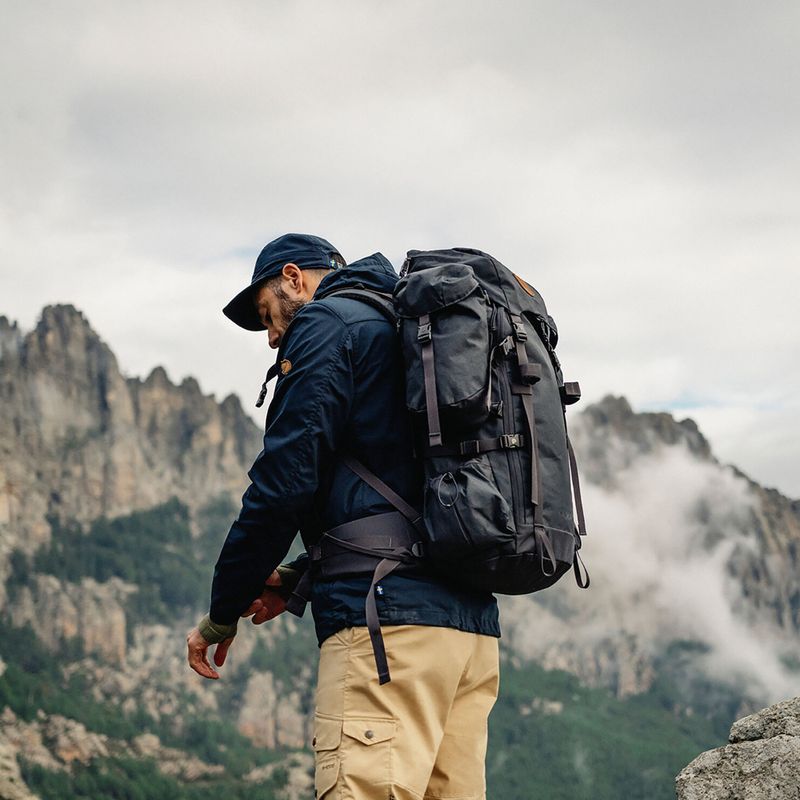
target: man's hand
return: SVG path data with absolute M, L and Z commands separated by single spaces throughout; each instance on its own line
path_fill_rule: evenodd
M 188 662 L 191 668 L 204 678 L 216 680 L 220 678 L 219 673 L 210 665 L 207 655 L 209 644 L 200 632 L 198 628 L 194 628 L 187 636 L 188 654 Z M 233 637 L 224 640 L 217 645 L 214 654 L 214 662 L 219 668 L 224 664 L 228 650 L 233 641 Z
M 282 585 L 281 577 L 278 572 L 274 571 L 267 580 L 264 589 L 261 594 L 242 615 L 242 617 L 252 617 L 252 624 L 261 624 L 277 616 L 285 611 L 286 601 L 277 593 L 276 588 Z
M 277 570 L 270 575 L 261 594 L 241 616 L 246 617 L 252 617 L 253 624 L 260 624 L 277 616 L 285 611 L 286 601 L 278 594 L 277 589 L 283 583 Z M 208 648 L 211 646 L 196 626 L 187 636 L 188 656 L 188 663 L 193 670 L 203 677 L 214 680 L 219 679 L 220 675 L 211 665 L 208 660 Z M 213 658 L 215 666 L 222 667 L 234 637 L 230 637 L 220 642 L 216 647 Z

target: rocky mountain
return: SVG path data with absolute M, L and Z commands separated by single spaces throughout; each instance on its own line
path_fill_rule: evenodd
M 241 626 L 223 680 L 211 686 L 185 668 L 183 634 L 206 606 L 211 566 L 246 482 L 246 471 L 260 446 L 261 434 L 233 395 L 218 403 L 190 379 L 175 386 L 160 367 L 143 380 L 123 376 L 113 354 L 79 311 L 69 306 L 46 307 L 36 328 L 28 334 L 0 316 L 0 591 L 6 634 L 0 641 L 0 768 L 0 797 L 71 797 L 80 782 L 87 797 L 115 796 L 120 787 L 139 786 L 137 798 L 206 798 L 209 792 L 235 798 L 302 797 L 308 790 L 308 730 L 312 702 L 314 638 L 308 621 L 282 617 L 263 627 Z M 537 740 L 542 771 L 556 774 L 548 797 L 610 797 L 670 797 L 672 777 L 694 754 L 717 743 L 735 717 L 794 694 L 800 663 L 800 506 L 717 461 L 695 423 L 665 414 L 635 413 L 624 399 L 609 397 L 570 416 L 570 431 L 579 455 L 590 531 L 582 550 L 593 584 L 582 592 L 567 578 L 540 596 L 502 598 L 504 689 L 495 714 L 488 771 L 493 798 L 522 797 L 531 771 L 512 767 L 531 760 L 520 731 Z M 622 757 L 650 765 L 634 772 L 613 766 Z
M 53 519 L 85 523 L 102 516 L 112 517 L 155 506 L 177 496 L 191 507 L 221 495 L 236 499 L 246 486 L 245 472 L 258 451 L 261 434 L 233 394 L 220 402 L 202 393 L 197 382 L 189 378 L 178 386 L 171 383 L 162 367 L 155 368 L 145 380 L 124 377 L 111 350 L 92 329 L 83 315 L 71 305 L 46 307 L 34 331 L 26 333 L 0 315 L 0 568 L 6 565 L 11 550 L 20 549 L 30 554 L 49 541 Z

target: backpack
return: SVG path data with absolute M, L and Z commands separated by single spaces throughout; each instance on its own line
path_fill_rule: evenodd
M 377 582 L 398 567 L 423 561 L 449 580 L 475 589 L 504 594 L 528 594 L 550 586 L 572 568 L 578 585 L 587 589 L 590 579 L 580 559 L 581 538 L 586 533 L 577 466 L 566 428 L 566 407 L 581 399 L 578 383 L 565 383 L 555 349 L 558 338 L 556 326 L 537 291 L 491 256 L 475 249 L 409 251 L 392 297 L 363 288 L 347 288 L 325 295 L 355 298 L 380 310 L 397 328 L 405 365 L 406 405 L 413 420 L 416 453 L 423 460 L 425 481 L 423 510 L 413 508 L 350 453 L 341 453 L 344 463 L 390 502 L 397 512 L 346 524 L 324 534 L 320 543 L 309 548 L 310 559 L 327 578 L 367 569 L 374 575 L 366 600 L 366 615 L 381 684 L 390 679 L 378 621 L 375 594 Z M 297 601 L 288 606 L 296 612 Z

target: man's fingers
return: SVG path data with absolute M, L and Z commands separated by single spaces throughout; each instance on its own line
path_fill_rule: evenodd
M 200 675 L 208 679 L 217 679 L 221 676 L 211 666 L 207 658 L 207 648 L 201 652 L 201 651 L 190 649 L 188 661 L 191 668 Z
M 219 667 L 223 666 L 227 656 L 228 651 L 233 641 L 233 637 L 224 640 L 217 645 L 214 655 L 214 663 Z
M 266 582 L 267 586 L 273 587 L 282 586 L 282 581 L 280 575 L 276 569 L 269 577 Z
M 275 593 L 265 593 L 262 597 L 265 600 L 263 608 L 254 614 L 252 620 L 253 624 L 261 624 L 272 619 L 282 613 L 286 607 L 286 601 Z M 269 594 L 269 597 L 265 596 Z
M 256 613 L 263 607 L 262 599 L 258 598 L 252 602 L 247 610 L 240 615 L 244 618 L 249 617 Z
M 189 662 L 191 667 L 199 674 L 204 677 L 210 679 L 218 679 L 220 676 L 211 666 L 207 658 L 207 649 L 205 652 L 190 654 Z
M 209 679 L 217 679 L 221 676 L 210 666 L 207 657 L 208 644 L 196 628 L 187 635 L 188 663 L 193 670 L 203 677 Z

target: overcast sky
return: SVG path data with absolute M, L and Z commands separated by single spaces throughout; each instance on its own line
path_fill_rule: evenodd
M 588 401 L 610 392 L 627 396 L 637 410 L 668 410 L 697 419 L 721 459 L 735 463 L 758 480 L 800 498 L 800 270 L 800 3 L 786 2 L 473 2 L 346 0 L 334 2 L 1 2 L 0 311 L 30 329 L 47 303 L 70 302 L 79 307 L 115 352 L 126 374 L 143 376 L 160 363 L 175 381 L 191 374 L 220 398 L 234 390 L 249 410 L 272 357 L 264 335 L 243 332 L 225 320 L 219 309 L 247 282 L 260 246 L 286 230 L 314 232 L 333 241 L 350 261 L 380 249 L 398 268 L 406 249 L 466 245 L 490 251 L 541 290 L 562 332 L 560 351 L 567 378 L 580 380 Z

